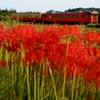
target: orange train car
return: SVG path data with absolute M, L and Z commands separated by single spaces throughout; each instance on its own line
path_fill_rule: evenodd
M 40 22 L 41 21 L 42 13 L 13 13 L 12 15 L 11 13 L 11 18 L 12 20 L 21 21 L 27 21 Z
M 11 14 L 11 18 L 12 20 L 25 21 L 40 22 L 45 22 L 49 23 L 47 22 L 60 23 L 98 23 L 98 12 L 96 11 L 89 12 L 91 11 L 84 12 L 80 11 L 78 12 L 65 12 L 51 13 L 15 13 Z

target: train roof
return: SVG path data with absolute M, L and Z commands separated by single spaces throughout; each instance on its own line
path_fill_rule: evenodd
M 96 11 L 79 11 L 69 12 L 65 11 L 67 12 L 58 12 L 52 11 L 54 12 L 50 11 L 52 12 L 41 13 L 43 12 L 17 12 L 12 14 L 74 14 L 85 13 L 94 14 L 98 14 L 98 12 Z
M 43 14 L 40 12 L 16 12 L 18 13 L 14 13 L 17 14 Z
M 82 13 L 89 13 L 94 14 L 98 14 L 98 12 L 96 11 L 77 11 L 73 12 L 47 12 L 43 14 L 69 14 Z

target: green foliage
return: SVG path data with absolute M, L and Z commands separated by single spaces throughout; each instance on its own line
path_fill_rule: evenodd
M 87 8 L 77 7 L 79 8 L 75 8 L 71 9 L 71 8 L 67 10 L 64 11 L 71 11 L 69 12 L 78 11 L 91 11 L 95 10 L 99 12 L 100 12 L 100 8 L 95 8 L 93 7 Z
M 62 97 L 60 98 L 58 99 L 60 100 L 70 100 L 68 98 Z
M 10 14 L 12 13 L 16 13 L 16 10 L 11 10 L 13 9 L 9 10 L 8 9 L 2 10 L 0 8 L 0 20 L 3 21 L 9 21 L 10 19 Z
M 100 23 L 90 23 L 85 26 L 87 27 L 96 28 L 100 28 Z

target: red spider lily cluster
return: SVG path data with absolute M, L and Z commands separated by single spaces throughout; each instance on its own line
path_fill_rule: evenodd
M 38 64 L 38 66 L 41 62 L 42 61 L 46 61 L 44 60 L 48 59 L 50 66 L 52 70 L 56 70 L 60 68 L 61 73 L 63 72 L 63 68 L 66 67 L 66 77 L 72 77 L 76 69 L 76 77 L 78 76 L 82 76 L 86 83 L 91 82 L 98 86 L 100 85 L 100 32 L 94 32 L 96 31 L 89 32 L 82 34 L 79 30 L 78 25 L 72 26 L 65 25 L 61 27 L 47 26 L 43 28 L 42 32 L 37 30 L 36 29 L 33 25 L 28 24 L 24 24 L 16 27 L 14 27 L 10 29 L 5 29 L 1 24 L 0 29 L 0 48 L 2 48 L 8 51 L 8 52 L 15 53 L 17 58 L 14 60 L 13 58 L 13 64 L 17 62 L 21 62 L 25 65 L 31 65 L 34 63 Z M 6 66 L 8 62 L 7 63 L 5 59 L 0 59 L 0 66 Z

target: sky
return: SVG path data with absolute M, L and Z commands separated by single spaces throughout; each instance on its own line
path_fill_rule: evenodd
M 49 10 L 64 11 L 69 9 L 81 7 L 86 8 L 91 7 L 100 8 L 100 0 L 0 0 L 0 9 L 3 10 L 7 8 L 9 10 L 13 9 L 18 11 L 16 12 L 21 12 L 32 11 L 32 12 L 36 11 L 41 12 L 45 12 Z

